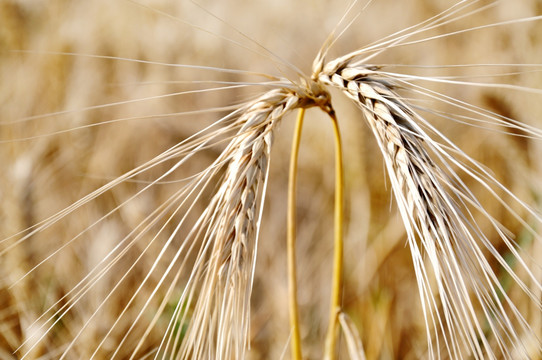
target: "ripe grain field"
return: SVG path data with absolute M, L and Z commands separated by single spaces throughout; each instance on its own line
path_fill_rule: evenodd
M 538 0 L 392 1 L 345 2 L 317 1 L 184 1 L 160 0 L 30 1 L 0 0 L 0 254 L 0 358 L 5 359 L 302 359 L 536 359 L 542 357 L 542 241 L 540 237 L 542 183 L 542 3 Z

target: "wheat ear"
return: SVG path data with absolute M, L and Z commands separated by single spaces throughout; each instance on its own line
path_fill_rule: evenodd
M 444 340 L 444 344 L 436 344 L 438 354 L 443 348 L 453 358 L 461 358 L 468 352 L 476 358 L 497 357 L 529 356 L 530 351 L 523 346 L 522 337 L 532 330 L 511 300 L 504 294 L 504 301 L 498 297 L 505 293 L 482 252 L 481 242 L 532 298 L 540 310 L 540 303 L 504 261 L 489 241 L 478 229 L 466 205 L 471 204 L 486 216 L 490 217 L 462 184 L 455 174 L 451 175 L 443 169 L 451 169 L 444 158 L 438 155 L 446 152 L 431 139 L 417 123 L 417 114 L 394 91 L 393 79 L 379 74 L 378 69 L 355 64 L 350 65 L 348 60 L 339 60 L 325 65 L 317 75 L 319 81 L 339 88 L 361 108 L 382 152 L 400 212 L 407 231 L 428 329 L 428 338 L 431 343 L 430 325 L 436 328 Z M 433 294 L 432 281 L 436 284 L 439 303 Z M 483 319 L 489 325 L 483 326 L 477 309 L 482 309 Z M 499 231 L 508 246 L 513 247 L 504 233 Z M 429 345 L 430 357 L 434 357 L 433 343 Z M 492 345 L 486 332 L 492 333 L 494 340 Z M 512 315 L 507 314 L 505 307 L 509 308 Z M 424 265 L 424 256 L 430 264 Z M 445 165 L 437 165 L 436 159 Z

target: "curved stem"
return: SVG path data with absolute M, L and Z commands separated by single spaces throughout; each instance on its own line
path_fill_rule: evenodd
M 334 217 L 334 258 L 333 271 L 332 290 L 330 312 L 330 319 L 325 346 L 325 360 L 331 360 L 335 359 L 336 349 L 336 343 L 338 331 L 338 316 L 341 310 L 342 296 L 343 268 L 343 227 L 344 211 L 343 207 L 344 177 L 344 173 L 342 159 L 342 145 L 338 122 L 334 112 L 329 113 L 332 120 L 335 140 L 335 194 Z
M 299 318 L 297 296 L 296 254 L 296 197 L 297 167 L 298 155 L 305 109 L 299 108 L 292 146 L 289 171 L 288 194 L 287 238 L 287 258 L 288 264 L 289 304 L 290 323 L 291 337 L 291 348 L 292 360 L 302 360 L 302 355 L 301 340 L 299 326 Z

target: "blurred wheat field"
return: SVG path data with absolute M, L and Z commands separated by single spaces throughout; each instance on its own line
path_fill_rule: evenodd
M 199 6 L 187 1 L 92 1 L 54 0 L 46 2 L 0 0 L 0 157 L 3 169 L 0 176 L 0 353 L 2 359 L 56 359 L 66 351 L 66 359 L 154 358 L 165 354 L 155 353 L 178 306 L 190 314 L 190 303 L 178 304 L 188 275 L 168 271 L 187 231 L 182 229 L 165 248 L 170 235 L 176 233 L 176 223 L 150 222 L 146 218 L 159 209 L 176 220 L 182 215 L 162 206 L 193 176 L 211 164 L 225 147 L 225 141 L 210 146 L 148 190 L 147 185 L 169 170 L 176 160 L 169 160 L 117 186 L 36 233 L 34 225 L 70 206 L 101 186 L 148 161 L 226 115 L 233 106 L 252 99 L 270 87 L 260 73 L 297 79 L 298 75 L 270 55 L 266 49 L 309 74 L 313 58 L 346 11 L 348 4 L 328 1 L 199 1 Z M 345 142 L 346 216 L 343 308 L 357 326 L 367 359 L 421 359 L 429 357 L 426 326 L 406 234 L 377 144 L 358 108 L 347 102 L 337 90 L 330 90 Z M 514 22 L 440 38 L 440 34 L 542 15 L 540 0 L 505 1 L 472 1 L 471 14 L 415 38 L 434 40 L 391 48 L 370 62 L 389 65 L 397 73 L 456 80 L 457 85 L 443 82 L 423 83 L 429 89 L 541 130 L 542 21 Z M 298 186 L 298 275 L 302 341 L 306 359 L 321 359 L 328 312 L 333 250 L 333 139 L 326 115 L 312 108 L 307 113 L 301 146 Z M 275 135 L 257 253 L 250 316 L 250 359 L 286 359 L 289 339 L 286 256 L 286 219 L 287 173 L 294 116 L 287 116 Z M 471 126 L 446 118 L 449 113 L 468 123 L 471 115 L 445 102 L 409 95 L 413 104 L 430 110 L 426 118 L 470 156 L 483 164 L 498 181 L 540 214 L 542 141 L 534 135 L 484 122 Z M 456 1 L 375 0 L 362 10 L 364 3 L 354 9 L 359 15 L 331 48 L 330 58 L 336 58 L 431 17 L 454 5 Z M 526 224 L 539 233 L 538 221 L 500 189 L 497 195 L 525 221 L 516 220 L 505 206 L 460 170 L 456 169 L 471 191 L 517 243 L 533 275 L 542 280 L 542 241 L 526 230 Z M 488 257 L 492 270 L 539 338 L 528 339 L 534 359 L 541 354 L 542 312 L 493 258 Z M 518 265 L 489 219 L 478 217 L 477 225 L 514 270 Z M 102 261 L 144 224 L 150 226 L 110 269 Z M 205 190 L 186 222 L 195 223 L 216 189 L 212 186 Z M 92 288 L 77 288 L 79 282 L 102 273 Z M 62 316 L 53 312 L 80 295 L 80 299 Z M 193 253 L 182 260 L 189 270 L 196 260 Z M 348 358 L 343 339 L 339 358 Z M 216 71 L 211 68 L 239 69 L 247 72 Z M 187 330 L 185 324 L 177 323 L 176 334 Z M 484 86 L 469 86 L 461 82 L 471 80 Z M 535 295 L 540 302 L 540 290 L 532 284 Z M 195 65 L 203 68 L 179 67 L 173 64 Z M 179 282 L 168 294 L 169 283 Z M 522 87 L 539 91 L 516 91 Z M 475 64 L 505 64 L 498 67 Z

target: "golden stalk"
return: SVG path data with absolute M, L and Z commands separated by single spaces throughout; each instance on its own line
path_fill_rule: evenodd
M 297 166 L 298 156 L 305 108 L 300 108 L 298 112 L 293 141 L 290 162 L 288 190 L 288 204 L 287 227 L 287 248 L 288 270 L 289 296 L 289 308 L 291 336 L 291 352 L 293 360 L 302 360 L 302 355 L 301 339 L 299 328 L 299 318 L 297 297 L 296 254 L 295 248 L 296 244 L 296 194 Z

